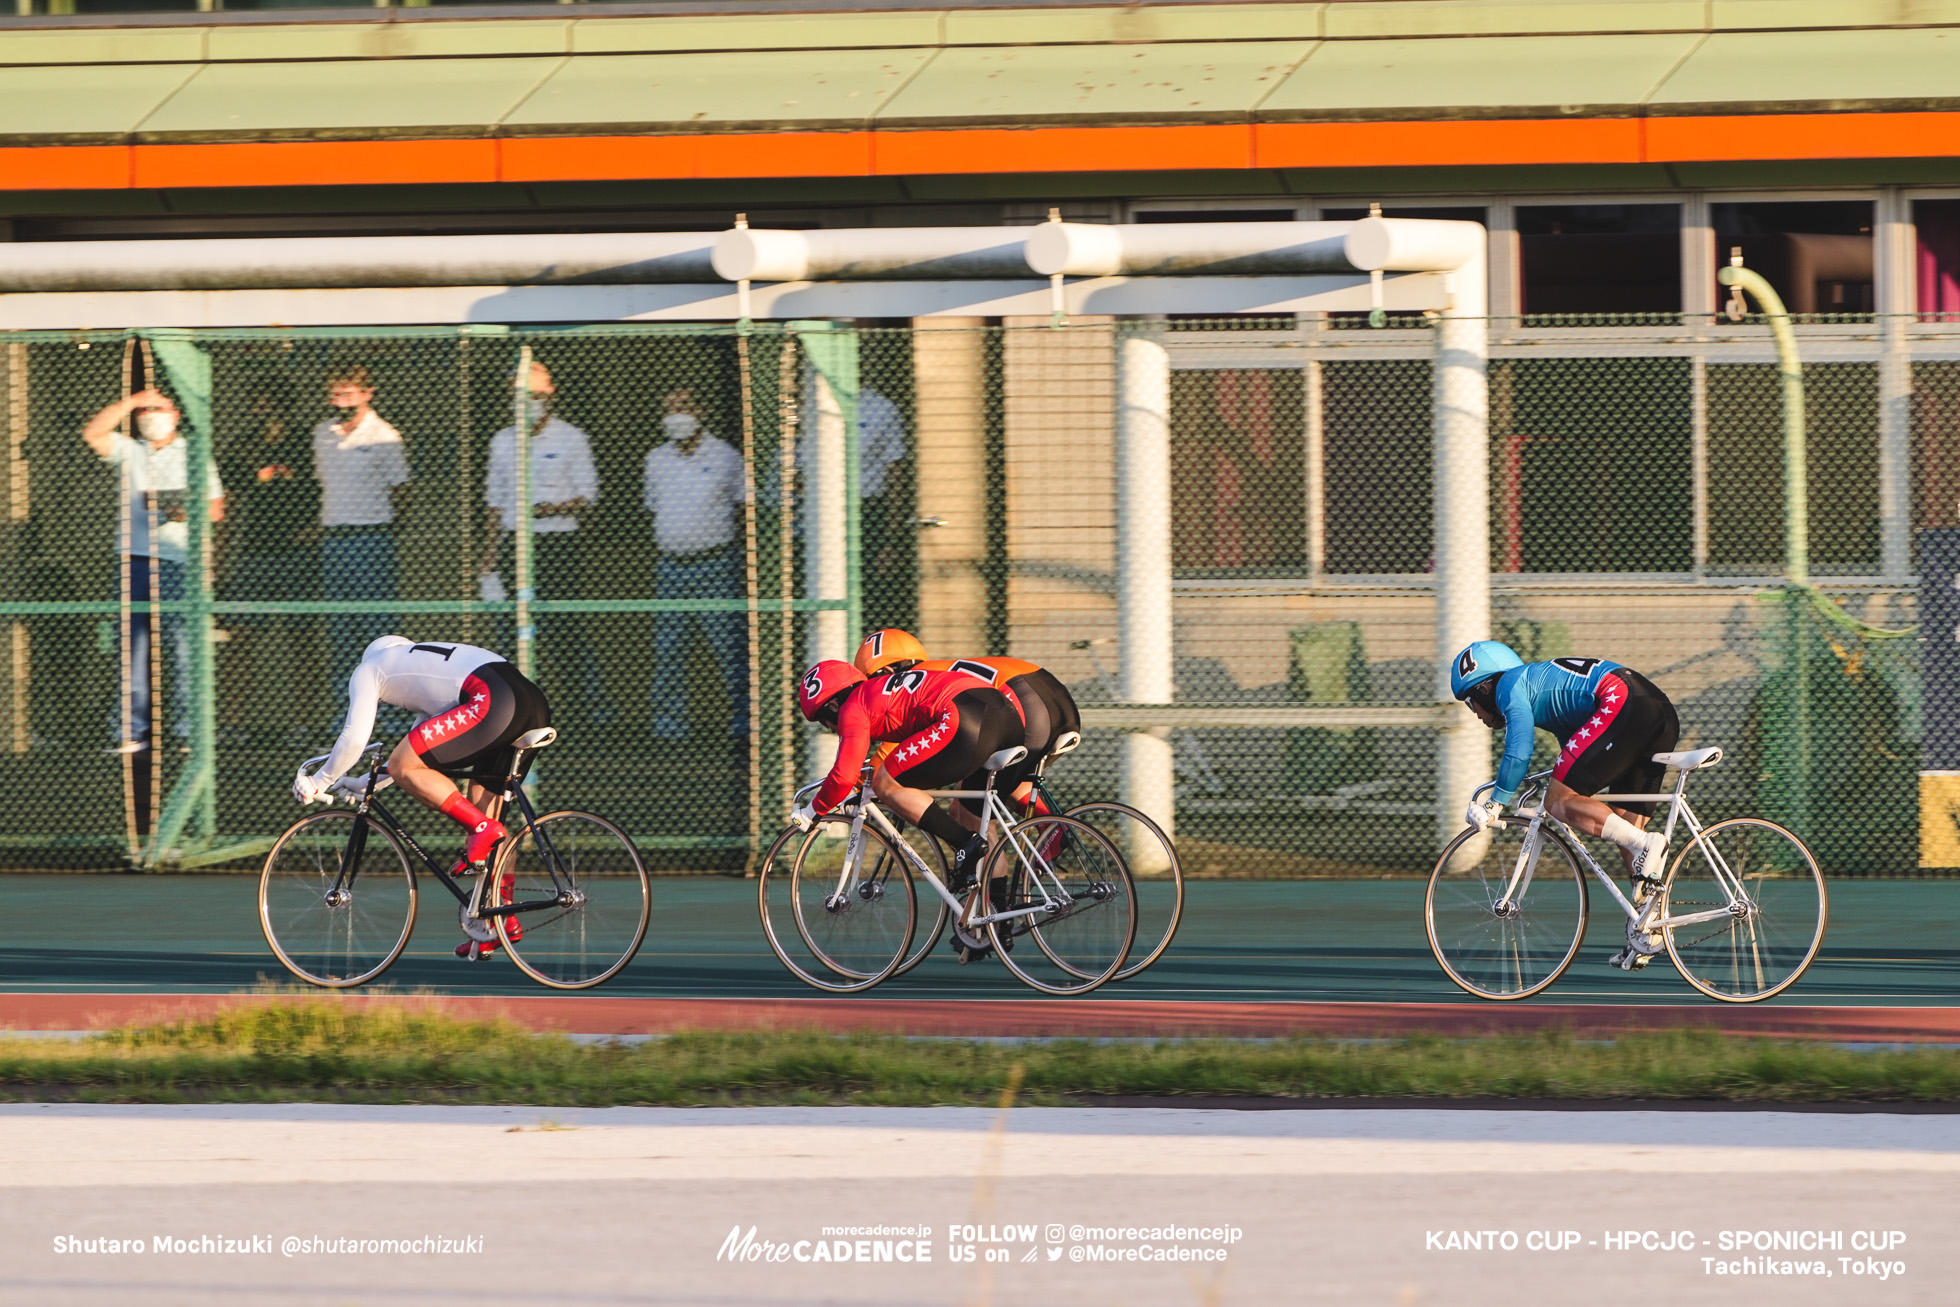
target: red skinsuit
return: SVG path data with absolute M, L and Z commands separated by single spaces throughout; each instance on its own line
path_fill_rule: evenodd
M 856 688 L 844 702 L 838 717 L 839 746 L 835 762 L 813 802 L 816 813 L 829 812 L 857 790 L 873 741 L 904 741 L 929 730 L 955 712 L 952 701 L 964 691 L 997 689 L 1021 712 L 1020 704 L 1011 691 L 967 672 L 915 670 L 877 674 Z

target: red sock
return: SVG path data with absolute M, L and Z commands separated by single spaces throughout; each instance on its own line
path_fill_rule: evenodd
M 505 837 L 506 831 L 501 823 L 489 818 L 459 791 L 446 799 L 441 808 L 442 813 L 466 827 L 471 833 L 465 848 L 465 858 L 471 862 L 482 861 L 498 841 Z

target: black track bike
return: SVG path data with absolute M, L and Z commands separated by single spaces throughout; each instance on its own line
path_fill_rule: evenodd
M 650 883 L 633 842 L 614 824 L 584 811 L 536 812 L 521 784 L 535 754 L 557 738 L 548 726 L 517 738 L 508 775 L 488 803 L 489 815 L 521 814 L 487 868 L 480 863 L 454 873 L 423 848 L 376 796 L 393 783 L 384 770 L 380 743 L 368 745 L 369 767 L 336 783 L 334 792 L 354 805 L 351 812 L 333 810 L 304 817 L 282 834 L 265 860 L 259 895 L 260 920 L 267 942 L 286 969 L 309 984 L 330 988 L 358 987 L 385 972 L 403 952 L 414 928 L 418 900 L 415 867 L 409 854 L 457 900 L 460 928 L 476 944 L 498 941 L 521 970 L 544 986 L 568 990 L 594 987 L 621 971 L 639 950 L 650 917 Z

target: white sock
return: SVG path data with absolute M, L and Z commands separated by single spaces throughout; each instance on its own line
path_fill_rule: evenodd
M 1638 853 L 1646 848 L 1646 834 L 1616 813 L 1606 817 L 1601 833 L 1603 837 L 1629 852 Z

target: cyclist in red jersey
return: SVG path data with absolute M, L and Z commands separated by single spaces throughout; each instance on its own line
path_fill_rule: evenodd
M 977 790 L 986 786 L 985 762 L 995 751 L 1023 744 L 1025 728 L 1020 705 L 1011 692 L 966 672 L 912 669 L 868 679 L 850 663 L 829 659 L 812 666 L 799 684 L 799 706 L 806 719 L 839 734 L 836 760 L 810 804 L 793 814 L 802 826 L 837 807 L 855 792 L 874 741 L 897 744 L 872 773 L 873 790 L 881 802 L 953 849 L 962 849 L 981 822 L 963 803 L 950 811 L 936 804 L 927 790 L 948 788 Z

